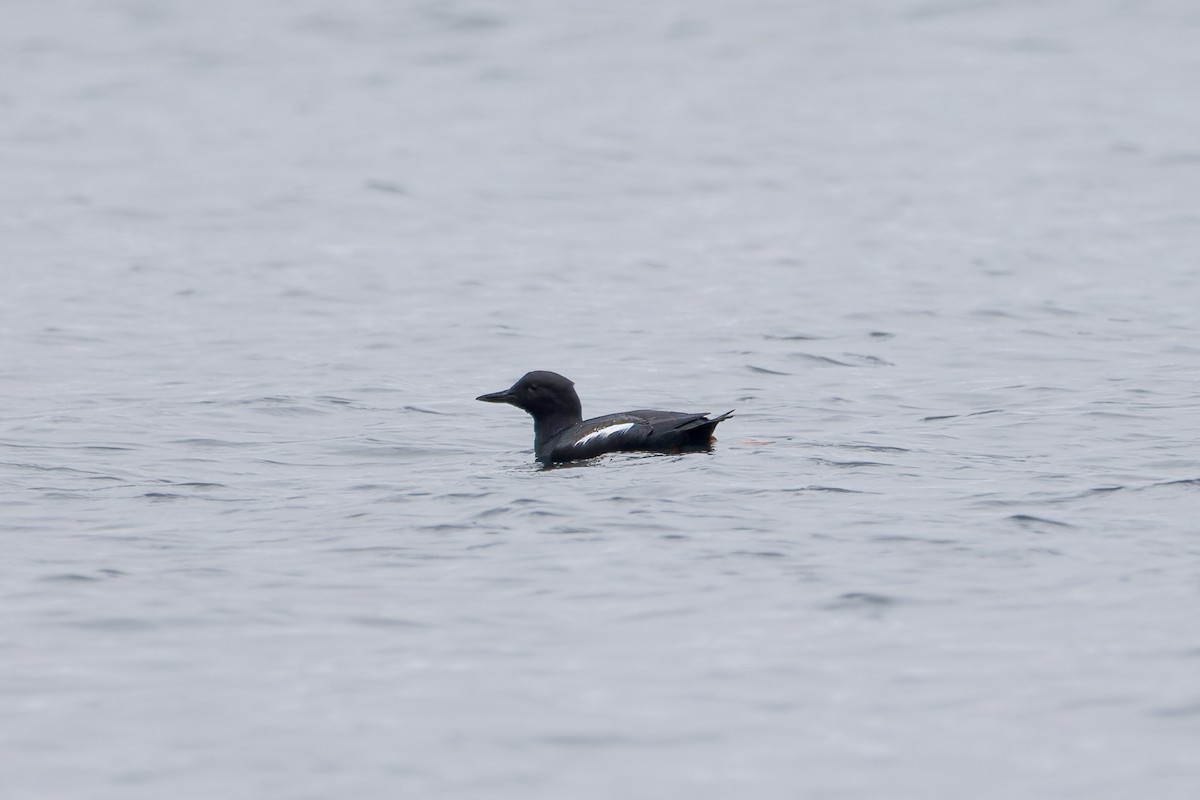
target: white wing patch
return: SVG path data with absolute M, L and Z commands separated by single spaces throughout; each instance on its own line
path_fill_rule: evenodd
M 630 429 L 638 424 L 634 422 L 626 422 L 628 423 L 613 424 L 597 430 L 583 437 L 574 443 L 573 447 L 579 448 L 596 439 L 605 438 Z

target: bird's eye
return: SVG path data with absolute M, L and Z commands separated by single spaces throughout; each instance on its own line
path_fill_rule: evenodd
M 530 384 L 528 387 L 530 391 L 538 391 L 540 387 L 536 384 Z

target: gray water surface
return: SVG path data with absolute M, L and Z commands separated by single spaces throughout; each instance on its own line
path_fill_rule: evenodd
M 1200 790 L 1200 17 L 1194 2 L 563 2 L 48 2 L 0 8 L 0 603 L 0 792 L 6 798 L 1195 798 Z M 536 468 L 528 416 L 471 400 L 536 368 L 574 379 L 589 415 L 646 407 L 718 413 L 736 407 L 711 454 L 613 456 L 559 469 Z

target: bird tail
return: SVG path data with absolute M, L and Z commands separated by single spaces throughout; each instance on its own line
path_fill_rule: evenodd
M 715 417 L 702 416 L 694 420 L 687 423 L 679 428 L 681 430 L 690 430 L 710 426 L 715 427 L 716 424 L 729 418 L 734 414 L 733 410 L 731 410 Z
M 713 437 L 713 432 L 717 424 L 733 416 L 733 409 L 716 417 L 702 417 L 686 424 L 679 429 L 682 432 L 686 432 L 690 446 L 700 445 L 704 446 L 710 443 Z

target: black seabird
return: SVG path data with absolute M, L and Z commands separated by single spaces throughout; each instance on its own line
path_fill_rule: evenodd
M 535 457 L 544 465 L 590 458 L 610 452 L 627 451 L 677 452 L 708 449 L 711 445 L 713 431 L 717 424 L 731 416 L 733 411 L 711 418 L 704 414 L 649 410 L 637 410 L 583 420 L 580 401 L 572 381 L 554 372 L 534 371 L 526 374 L 509 389 L 476 397 L 480 401 L 511 404 L 527 412 L 535 419 Z

